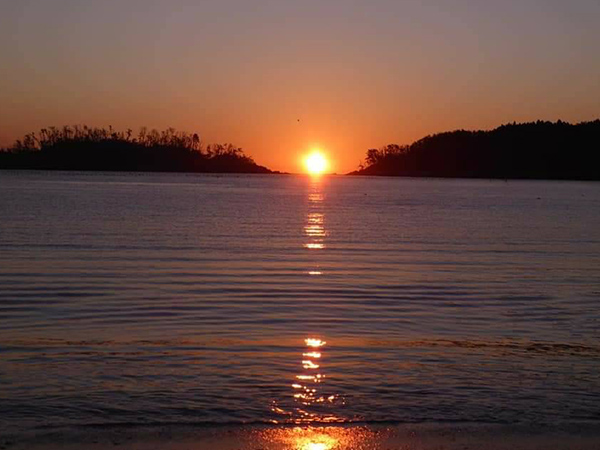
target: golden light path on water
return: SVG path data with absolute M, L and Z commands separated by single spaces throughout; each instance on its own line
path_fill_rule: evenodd
M 281 420 L 273 420 L 274 423 L 313 424 L 334 423 L 343 423 L 344 419 L 332 413 L 332 407 L 344 406 L 344 399 L 337 394 L 324 392 L 321 385 L 325 379 L 320 362 L 323 356 L 322 348 L 326 345 L 325 341 L 319 338 L 309 337 L 304 340 L 305 348 L 302 352 L 300 360 L 303 371 L 295 376 L 295 380 L 291 383 L 293 404 L 289 406 L 285 399 L 281 402 L 274 401 L 271 408 L 273 412 L 283 417 Z
M 304 233 L 307 239 L 302 246 L 312 252 L 325 249 L 325 239 L 328 235 L 324 225 L 325 217 L 323 210 L 324 197 L 322 184 L 323 180 L 317 176 L 310 179 L 309 193 L 307 198 L 308 202 L 308 211 L 304 228 Z M 319 276 L 324 274 L 318 265 L 307 272 L 310 276 Z M 317 256 L 314 252 L 312 256 Z
M 363 426 L 345 427 L 302 427 L 271 429 L 260 431 L 258 437 L 263 449 L 308 450 L 350 450 L 369 449 L 374 448 L 373 445 L 377 440 L 377 433 Z
M 305 233 L 309 240 L 305 245 L 305 248 L 312 249 L 321 249 L 325 248 L 324 244 L 324 240 L 326 233 L 323 225 L 324 221 L 324 214 L 317 212 L 312 212 L 308 214 L 306 227 L 305 225 L 304 229 Z
M 271 410 L 286 417 L 281 423 L 294 423 L 298 425 L 293 427 L 270 428 L 257 431 L 257 435 L 253 441 L 253 445 L 259 445 L 262 450 L 355 450 L 379 448 L 377 432 L 363 426 L 350 426 L 344 425 L 345 419 L 329 413 L 310 412 L 306 410 L 312 406 L 333 403 L 341 399 L 336 395 L 320 395 L 320 384 L 324 382 L 326 376 L 319 370 L 320 366 L 313 361 L 323 358 L 323 347 L 328 343 L 320 338 L 310 338 L 303 340 L 306 348 L 302 355 L 302 361 L 303 372 L 295 376 L 296 381 L 291 384 L 294 401 L 298 406 L 291 411 L 280 408 L 275 401 Z M 338 423 L 338 426 L 324 425 L 326 423 Z M 273 423 L 280 424 L 279 420 Z M 339 404 L 344 404 L 342 400 Z
M 311 338 L 307 338 L 306 340 L 305 338 L 305 343 L 307 346 L 316 348 L 324 346 L 326 343 L 327 342 L 320 340 L 322 339 Z
M 337 402 L 339 396 L 332 394 L 321 394 L 320 385 L 325 380 L 320 361 L 323 355 L 322 349 L 328 342 L 316 337 L 307 337 L 304 341 L 306 348 L 303 352 L 300 360 L 303 371 L 295 377 L 295 381 L 291 383 L 293 399 L 297 406 L 291 410 L 278 406 L 277 402 L 273 403 L 272 411 L 285 417 L 281 422 L 306 425 L 302 427 L 272 429 L 261 431 L 262 439 L 280 448 L 299 450 L 314 450 L 355 449 L 360 448 L 360 443 L 368 441 L 367 437 L 370 432 L 364 427 L 349 427 L 311 426 L 316 424 L 344 422 L 344 418 L 328 413 L 307 411 L 311 406 Z M 310 251 L 324 250 L 327 233 L 324 227 L 324 214 L 322 210 L 324 198 L 320 178 L 313 178 L 311 182 L 311 190 L 308 195 L 308 211 L 304 233 L 307 239 L 303 246 Z M 309 275 L 323 275 L 319 267 L 308 271 Z

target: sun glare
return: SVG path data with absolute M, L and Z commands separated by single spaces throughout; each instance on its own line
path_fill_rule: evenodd
M 313 150 L 310 154 L 306 156 L 304 162 L 307 172 L 312 175 L 319 175 L 323 173 L 327 170 L 329 165 L 327 160 L 324 154 L 318 150 Z

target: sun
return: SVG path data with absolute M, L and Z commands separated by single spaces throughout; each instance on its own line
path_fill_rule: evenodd
M 326 157 L 321 151 L 317 150 L 313 150 L 310 154 L 307 155 L 304 161 L 304 164 L 308 173 L 312 175 L 319 175 L 325 172 L 328 168 L 329 164 Z

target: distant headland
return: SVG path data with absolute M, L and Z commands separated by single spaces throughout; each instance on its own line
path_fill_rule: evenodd
M 427 136 L 409 145 L 402 146 L 393 144 L 377 149 L 367 150 L 365 163 L 351 175 L 469 178 L 541 179 L 600 180 L 600 169 L 596 162 L 600 152 L 600 120 L 571 124 L 559 120 L 555 122 L 540 121 L 528 123 L 503 125 L 490 131 L 470 131 L 460 130 Z
M 83 126 L 66 126 L 61 128 L 51 127 L 42 130 L 38 133 L 30 133 L 10 147 L 0 151 L 0 169 L 104 171 L 192 172 L 215 173 L 275 173 L 265 167 L 258 165 L 238 147 L 231 144 L 216 144 L 204 145 L 198 134 L 182 132 L 169 128 L 163 131 L 142 129 L 135 136 L 130 128 L 125 132 L 102 128 Z

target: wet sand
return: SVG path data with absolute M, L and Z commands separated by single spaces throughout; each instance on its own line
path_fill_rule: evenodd
M 468 450 L 472 449 L 511 450 L 573 450 L 600 450 L 600 428 L 595 424 L 569 425 L 558 428 L 547 426 L 522 426 L 421 424 L 416 425 L 325 426 L 309 427 L 231 426 L 201 427 L 177 425 L 145 427 L 85 427 L 74 429 L 37 430 L 19 434 L 3 433 L 0 439 L 0 450 L 37 449 L 44 450 L 67 449 L 81 449 L 174 450 L 381 450 Z

